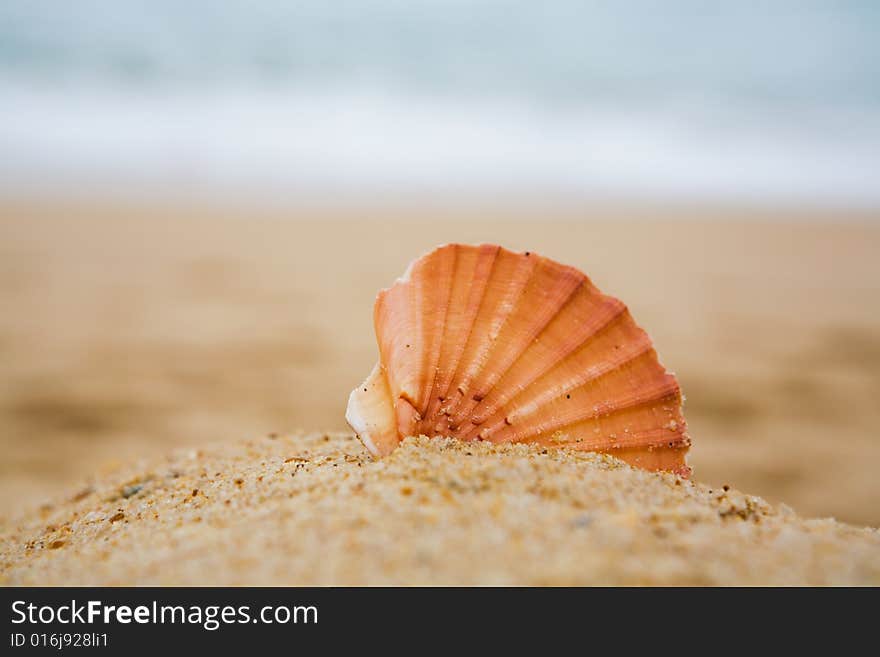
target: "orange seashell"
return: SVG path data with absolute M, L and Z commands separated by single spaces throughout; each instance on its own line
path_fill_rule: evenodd
M 685 459 L 690 442 L 681 408 L 682 396 L 676 379 L 659 362 L 649 336 L 636 325 L 623 302 L 601 293 L 582 272 L 529 252 L 519 254 L 494 245 L 469 246 L 450 243 L 414 261 L 393 286 L 379 293 L 374 307 L 374 322 L 379 348 L 379 361 L 365 382 L 351 393 L 345 418 L 373 455 L 388 455 L 405 436 L 419 434 L 498 442 L 525 442 L 612 454 L 635 466 L 690 475 Z

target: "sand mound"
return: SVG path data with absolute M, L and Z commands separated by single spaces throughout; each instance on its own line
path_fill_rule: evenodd
M 667 475 L 644 473 L 606 456 L 425 439 L 409 439 L 386 460 L 374 461 L 351 434 L 314 434 L 272 438 L 177 454 L 160 463 L 141 464 L 105 477 L 61 502 L 5 522 L 0 543 L 0 582 L 7 584 L 250 584 L 254 585 L 365 584 L 880 584 L 880 532 L 825 520 L 807 520 L 735 490 L 712 489 Z

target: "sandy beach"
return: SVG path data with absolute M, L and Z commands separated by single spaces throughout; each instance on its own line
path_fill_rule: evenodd
M 804 520 L 786 507 L 778 508 L 728 487 L 714 488 L 667 475 L 637 471 L 611 457 L 516 445 L 500 447 L 441 439 L 409 439 L 385 460 L 375 461 L 350 434 L 276 436 L 200 450 L 180 450 L 169 458 L 131 466 L 33 514 L 5 534 L 0 545 L 0 582 L 8 584 L 125 585 L 409 585 L 414 584 L 577 585 L 769 585 L 880 584 L 880 533 L 827 520 Z
M 0 584 L 334 584 L 880 585 L 880 94 L 880 12 L 868 3 L 752 5 L 668 2 L 660 14 L 635 3 L 399 3 L 150 3 L 57 4 L 51 12 L 29 0 L 5 0 L 0 27 Z M 451 242 L 485 247 L 442 249 L 376 305 L 382 353 L 378 370 L 373 301 L 420 256 Z M 429 440 L 418 431 L 509 443 L 539 437 L 549 449 Z M 602 449 L 661 474 L 634 470 L 607 456 L 556 451 L 567 446 Z
M 382 207 L 253 209 L 255 205 L 63 203 L 7 202 L 0 205 L 2 313 L 0 317 L 0 437 L 3 453 L 0 494 L 6 514 L 70 492 L 136 458 L 162 456 L 174 448 L 223 444 L 274 432 L 346 430 L 343 415 L 347 396 L 376 360 L 371 311 L 375 293 L 401 273 L 410 259 L 439 243 L 493 241 L 518 249 L 531 249 L 583 269 L 604 291 L 622 298 L 653 337 L 663 362 L 680 377 L 693 444 L 690 459 L 696 481 L 718 486 L 724 484 L 792 506 L 798 513 L 880 526 L 880 485 L 873 465 L 880 456 L 878 391 L 880 386 L 880 232 L 872 214 L 618 205 L 576 208 Z

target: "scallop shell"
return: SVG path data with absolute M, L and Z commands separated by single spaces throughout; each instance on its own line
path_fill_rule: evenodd
M 345 418 L 371 452 L 379 457 L 392 452 L 403 437 L 419 434 L 496 442 L 523 442 L 609 453 L 646 470 L 668 470 L 687 477 L 691 471 L 684 460 L 690 443 L 681 409 L 682 397 L 676 378 L 660 364 L 650 338 L 632 319 L 626 306 L 618 299 L 602 294 L 582 272 L 530 252 L 515 253 L 495 245 L 471 246 L 450 243 L 416 260 L 393 286 L 379 293 L 373 311 L 380 358 L 365 382 L 351 393 Z

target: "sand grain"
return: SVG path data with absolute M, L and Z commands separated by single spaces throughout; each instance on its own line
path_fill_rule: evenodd
M 645 473 L 605 456 L 514 446 L 501 447 L 443 440 L 410 439 L 387 460 L 374 461 L 351 434 L 315 434 L 265 438 L 201 450 L 182 450 L 167 459 L 124 467 L 36 511 L 6 522 L 0 541 L 0 582 L 5 584 L 68 585 L 176 584 L 181 585 L 508 584 L 880 584 L 880 533 L 828 520 L 808 520 L 732 489 L 713 489 L 672 476 Z

